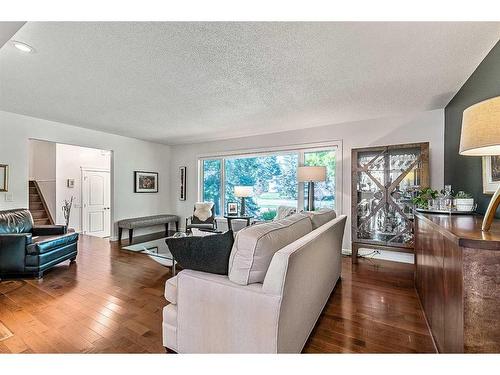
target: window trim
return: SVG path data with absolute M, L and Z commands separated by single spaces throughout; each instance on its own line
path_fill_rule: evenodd
M 340 140 L 333 140 L 328 142 L 310 143 L 271 147 L 250 149 L 244 149 L 201 154 L 197 156 L 198 178 L 198 190 L 197 195 L 198 201 L 203 200 L 203 183 L 204 179 L 203 168 L 203 161 L 216 159 L 220 160 L 221 170 L 221 186 L 220 188 L 221 210 L 225 210 L 224 204 L 225 200 L 225 159 L 237 157 L 254 157 L 266 155 L 273 155 L 286 154 L 295 152 L 299 154 L 298 163 L 299 166 L 304 166 L 305 153 L 309 152 L 330 150 L 335 149 L 336 155 L 335 192 L 335 208 L 338 214 L 342 214 L 343 210 L 342 200 L 343 202 L 343 142 Z M 305 190 L 304 183 L 298 183 L 298 210 L 304 210 L 304 192 Z

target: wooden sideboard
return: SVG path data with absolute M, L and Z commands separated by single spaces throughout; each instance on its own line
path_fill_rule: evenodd
M 441 215 L 416 213 L 415 218 L 415 285 L 429 326 L 438 351 L 445 353 L 480 352 L 500 352 L 500 220 L 496 220 L 489 232 L 481 232 L 482 216 L 472 215 Z

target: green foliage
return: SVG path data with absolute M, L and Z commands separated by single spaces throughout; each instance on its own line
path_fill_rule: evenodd
M 298 164 L 298 153 L 293 153 L 250 157 L 227 158 L 224 163 L 225 189 L 225 201 L 220 208 L 221 168 L 221 159 L 203 160 L 204 177 L 203 196 L 204 200 L 214 202 L 216 214 L 222 214 L 225 209 L 227 202 L 240 202 L 239 198 L 234 196 L 234 187 L 240 185 L 253 187 L 254 193 L 253 197 L 246 198 L 246 212 L 258 218 L 272 219 L 276 214 L 275 208 L 280 200 L 298 200 L 297 170 Z M 305 165 L 327 165 L 328 182 L 321 183 L 322 191 L 326 191 L 331 198 L 335 193 L 335 152 L 330 151 L 306 152 Z M 260 208 L 256 202 L 257 198 L 262 203 Z M 267 201 L 264 205 L 262 200 Z
M 459 191 L 455 196 L 456 199 L 470 199 L 474 197 L 469 193 L 467 193 L 463 191 Z
M 274 219 L 277 213 L 277 211 L 275 210 L 268 210 L 270 211 L 266 211 L 261 214 L 261 218 L 264 220 L 269 221 Z
M 420 189 L 412 200 L 412 203 L 418 208 L 427 209 L 428 207 L 428 201 L 431 199 L 435 199 L 438 195 L 438 191 L 430 188 L 423 188 L 425 189 Z
M 203 199 L 205 201 L 214 203 L 214 209 L 216 214 L 221 214 L 220 205 L 220 197 L 221 175 L 220 176 L 221 160 L 219 159 L 214 159 L 212 160 L 204 160 L 203 163 L 204 174 L 203 175 L 204 180 Z

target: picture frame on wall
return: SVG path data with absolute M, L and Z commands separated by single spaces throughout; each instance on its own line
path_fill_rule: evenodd
M 0 164 L 0 192 L 7 192 L 8 190 L 9 166 L 5 164 Z
M 237 215 L 238 213 L 238 203 L 234 202 L 228 202 L 227 207 L 227 214 L 230 215 Z
M 488 156 L 482 158 L 483 184 L 483 194 L 494 194 L 500 184 L 500 155 L 495 156 Z
M 179 184 L 180 182 L 179 189 L 179 200 L 184 201 L 186 200 L 186 173 L 187 169 L 186 166 L 182 166 L 180 167 L 179 168 Z
M 134 171 L 134 193 L 158 193 L 158 172 Z

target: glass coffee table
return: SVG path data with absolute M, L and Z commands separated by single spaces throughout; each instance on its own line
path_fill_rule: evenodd
M 170 267 L 171 269 L 172 276 L 175 276 L 176 272 L 176 263 L 165 241 L 165 238 L 155 240 L 131 245 L 122 248 L 122 249 L 134 252 L 148 256 L 152 259 L 166 267 Z

